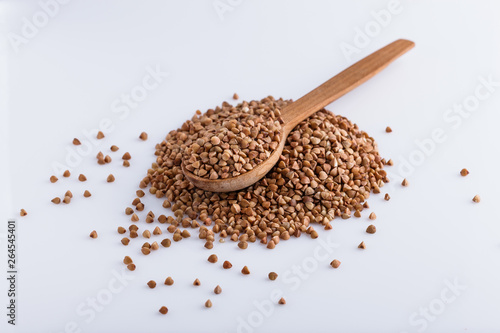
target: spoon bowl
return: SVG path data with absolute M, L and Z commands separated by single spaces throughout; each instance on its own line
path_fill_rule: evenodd
M 184 168 L 184 161 L 181 165 L 183 173 L 188 180 L 198 188 L 212 192 L 227 192 L 236 191 L 252 185 L 265 176 L 274 166 L 278 162 L 289 134 L 299 123 L 332 102 L 363 83 L 378 73 L 396 59 L 414 47 L 414 43 L 408 40 L 400 39 L 375 52 L 346 69 L 296 101 L 286 106 L 281 112 L 283 123 L 280 142 L 278 146 L 269 157 L 251 170 L 237 176 L 224 179 L 217 179 L 213 180 L 197 176 Z
M 247 187 L 253 184 L 265 176 L 278 161 L 283 150 L 288 133 L 286 137 L 282 131 L 282 136 L 279 144 L 266 161 L 259 164 L 251 170 L 237 176 L 224 179 L 209 180 L 210 179 L 197 176 L 184 168 L 184 163 L 180 164 L 185 177 L 195 186 L 206 191 L 215 192 L 227 192 L 236 191 Z

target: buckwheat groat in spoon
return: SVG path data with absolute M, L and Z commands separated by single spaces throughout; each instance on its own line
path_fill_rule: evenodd
M 346 69 L 296 101 L 280 109 L 280 100 L 270 105 L 260 105 L 256 103 L 247 105 L 240 105 L 236 112 L 222 111 L 207 119 L 200 130 L 202 135 L 186 149 L 182 163 L 182 170 L 187 179 L 197 187 L 210 192 L 226 192 L 235 191 L 250 186 L 266 175 L 277 162 L 283 150 L 288 134 L 303 120 L 374 76 L 396 59 L 414 47 L 414 42 L 400 39 L 375 52 Z

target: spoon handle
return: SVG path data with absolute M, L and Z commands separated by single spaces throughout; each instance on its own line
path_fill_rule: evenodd
M 378 73 L 396 59 L 414 47 L 414 42 L 407 40 L 401 39 L 395 41 L 388 45 L 364 58 L 346 69 L 324 83 L 318 87 L 283 109 L 282 116 L 285 126 L 285 132 L 288 133 L 303 120 L 305 119 L 363 83 Z

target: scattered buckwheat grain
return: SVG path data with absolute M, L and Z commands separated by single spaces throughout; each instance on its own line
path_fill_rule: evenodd
M 58 180 L 59 179 L 55 176 L 53 174 L 50 178 L 50 182 L 53 183 L 57 182 Z
M 461 176 L 465 177 L 466 176 L 470 173 L 469 172 L 468 170 L 464 168 L 464 170 L 463 168 L 460 172 Z
M 90 237 L 95 239 L 96 238 L 98 237 L 97 233 L 94 229 L 90 234 Z
M 100 150 L 96 156 L 98 164 L 103 165 L 107 162 L 104 161 L 104 156 L 102 152 Z
M 69 170 L 65 170 L 63 174 L 63 177 L 70 177 L 71 174 Z
M 205 307 L 207 308 L 211 308 L 212 307 L 212 303 L 210 299 L 208 299 L 205 303 Z
M 83 195 L 83 196 L 87 198 L 91 196 L 91 193 L 87 190 L 86 189 Z
M 200 280 L 197 278 L 193 283 L 194 286 L 200 286 L 201 284 Z
M 329 264 L 334 268 L 335 268 L 335 269 L 339 267 L 341 263 L 339 260 L 335 259 Z
M 96 139 L 103 139 L 105 136 L 102 131 L 100 131 L 98 132 L 96 137 L 98 138 Z
M 358 248 L 363 249 L 367 248 L 366 247 L 365 243 L 364 242 L 363 240 L 358 246 Z
M 369 225 L 366 230 L 367 233 L 372 234 L 376 233 L 376 227 L 373 225 Z
M 170 277 L 167 277 L 164 283 L 166 285 L 170 286 L 174 284 L 174 279 L 173 281 L 172 277 L 168 276 Z
M 123 260 L 123 262 L 125 265 L 129 265 L 129 264 L 133 263 L 133 261 L 130 256 L 125 256 Z
M 230 269 L 232 266 L 232 264 L 228 261 L 224 261 L 223 266 L 224 269 Z
M 164 315 L 166 315 L 168 312 L 168 308 L 166 306 L 162 306 L 159 310 L 160 313 Z
M 285 305 L 286 303 L 285 299 L 283 297 L 277 302 L 281 305 Z
M 146 141 L 148 138 L 148 134 L 146 132 L 142 132 L 139 137 L 141 140 Z
M 408 180 L 405 178 L 402 182 L 402 186 L 403 186 L 407 187 L 409 184 Z
M 110 183 L 115 181 L 115 177 L 111 174 L 107 177 L 107 182 Z
M 75 145 L 81 145 L 81 143 L 79 139 L 75 138 L 74 138 L 72 142 L 74 146 Z
M 221 287 L 218 285 L 214 288 L 214 293 L 216 294 L 220 294 L 222 291 Z
M 268 278 L 272 281 L 276 280 L 278 276 L 278 274 L 274 272 L 270 272 L 268 275 Z
M 156 282 L 152 280 L 148 281 L 150 282 L 147 282 L 148 287 L 152 289 L 154 289 L 156 286 Z
M 473 199 L 472 200 L 473 202 L 478 203 L 479 203 L 481 199 L 479 195 L 475 195 Z

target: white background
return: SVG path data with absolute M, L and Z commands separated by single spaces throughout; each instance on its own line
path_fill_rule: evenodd
M 16 48 L 9 40 L 43 10 L 38 1 L 0 1 L 2 40 L 0 76 L 1 128 L 1 241 L 0 328 L 2 332 L 69 332 L 73 324 L 76 332 L 391 332 L 491 332 L 499 330 L 500 267 L 499 166 L 498 124 L 500 120 L 500 3 L 493 1 L 403 1 L 384 27 L 375 20 L 372 12 L 387 11 L 389 1 L 122 1 L 72 1 L 59 7 L 57 14 Z M 370 209 L 359 219 L 335 220 L 331 231 L 320 230 L 320 238 L 338 244 L 327 257 L 313 255 L 320 243 L 307 237 L 281 242 L 273 252 L 256 243 L 243 252 L 230 241 L 207 250 L 196 236 L 144 257 L 138 250 L 144 240 L 139 238 L 122 247 L 116 226 L 128 227 L 129 221 L 123 210 L 133 200 L 138 183 L 154 159 L 154 145 L 195 112 L 219 105 L 236 91 L 244 100 L 259 99 L 268 95 L 295 99 L 361 58 L 398 38 L 412 39 L 417 46 L 376 77 L 327 108 L 348 117 L 377 140 L 382 156 L 393 159 L 396 165 L 388 169 L 393 181 L 369 199 Z M 55 163 L 65 163 L 72 139 L 97 128 L 102 119 L 111 119 L 113 128 L 72 171 L 72 177 L 52 184 L 48 181 Z M 18 218 L 18 311 L 16 327 L 6 324 L 6 220 L 13 217 Z M 113 110 L 112 104 L 140 84 L 151 67 L 170 74 L 123 120 Z M 137 266 L 123 290 L 111 295 L 108 285 L 123 268 L 122 257 L 130 254 Z M 486 93 L 480 78 L 497 82 L 490 93 L 466 116 L 448 113 L 453 106 L 476 101 L 475 92 Z M 49 200 L 71 189 L 75 196 L 71 204 L 55 206 Z M 162 215 L 161 201 L 148 195 L 142 221 L 149 210 Z M 284 306 L 269 306 L 272 289 L 280 290 L 288 303 Z M 94 156 L 101 150 L 114 158 L 111 165 L 97 166 Z M 377 212 L 376 235 L 365 234 L 370 211 Z M 131 168 L 122 168 L 120 156 L 127 150 L 132 154 Z M 366 28 L 372 29 L 365 45 L 356 37 Z M 217 253 L 221 261 L 214 266 L 205 261 L 210 253 Z M 91 310 L 89 299 L 100 297 L 99 310 Z M 434 130 L 442 133 L 440 142 L 428 143 Z M 281 274 L 274 283 L 265 278 L 271 270 Z M 161 284 L 169 274 L 176 282 L 171 288 Z M 335 257 L 343 262 L 336 271 L 328 264 Z M 219 14 L 213 4 L 225 4 L 231 9 Z M 348 44 L 358 49 L 348 56 L 341 50 Z M 227 258 L 234 268 L 226 272 L 220 265 Z M 153 278 L 159 286 L 151 291 L 145 284 Z M 171 310 L 165 317 L 157 312 L 163 304 Z M 137 138 L 142 130 L 150 134 L 146 143 Z M 472 172 L 465 179 L 458 175 L 464 166 Z M 108 185 L 105 180 L 109 173 L 116 175 L 116 182 Z M 252 274 L 244 277 L 239 270 L 247 264 Z M 215 296 L 211 290 L 219 283 L 224 293 Z M 309 272 L 300 276 L 291 272 L 294 266 Z M 86 184 L 75 180 L 80 172 L 88 177 Z M 208 297 L 214 302 L 211 310 L 202 307 Z M 94 228 L 100 236 L 94 241 L 87 236 Z M 399 186 L 403 176 L 409 178 L 409 188 Z M 81 196 L 86 188 L 94 194 L 88 200 Z M 477 205 L 470 200 L 478 193 L 483 200 Z M 108 150 L 113 143 L 121 148 L 116 154 Z M 28 210 L 28 217 L 19 218 L 20 208 Z M 393 198 L 387 203 L 382 198 L 386 191 Z M 195 278 L 201 279 L 201 287 L 191 286 Z M 363 239 L 368 249 L 356 249 Z M 453 290 L 448 285 L 456 283 L 463 289 Z M 385 126 L 391 126 L 394 132 L 386 135 Z

